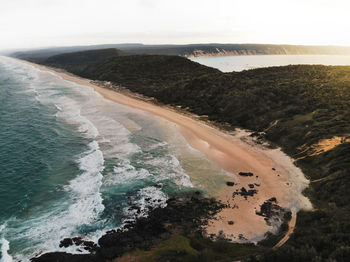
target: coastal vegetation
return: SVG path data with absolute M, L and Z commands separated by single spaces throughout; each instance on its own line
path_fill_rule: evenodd
M 184 231 L 179 235 L 173 235 L 164 242 L 158 243 L 161 255 L 140 249 L 130 250 L 131 254 L 157 257 L 155 261 L 204 261 L 212 255 L 212 261 L 228 261 L 229 253 L 243 249 L 240 259 L 248 261 L 350 261 L 350 199 L 349 195 L 350 175 L 350 67 L 342 66 L 302 65 L 256 69 L 240 72 L 224 73 L 190 61 L 184 57 L 157 55 L 132 55 L 111 49 L 58 55 L 47 58 L 26 58 L 31 61 L 66 70 L 79 76 L 95 80 L 112 82 L 116 86 L 122 86 L 133 92 L 154 98 L 160 103 L 173 105 L 206 118 L 221 127 L 232 129 L 238 127 L 252 130 L 257 140 L 267 140 L 273 145 L 281 147 L 288 155 L 296 159 L 296 165 L 300 167 L 311 182 L 305 194 L 312 200 L 314 211 L 299 211 L 295 232 L 285 245 L 277 249 L 263 247 L 262 243 L 258 247 L 242 246 L 231 244 L 217 245 L 209 240 L 197 236 L 193 238 Z M 176 244 L 187 259 L 175 260 L 180 255 L 172 252 L 168 247 Z M 324 141 L 335 141 L 332 146 L 325 145 Z M 216 253 L 221 253 L 223 257 L 216 257 Z M 219 251 L 214 248 L 224 249 Z

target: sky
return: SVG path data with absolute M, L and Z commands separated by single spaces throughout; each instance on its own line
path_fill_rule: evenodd
M 327 45 L 350 45 L 350 20 L 349 16 L 350 0 L 175 0 L 41 0 L 0 0 L 0 49 L 32 48 L 36 47 L 124 43 L 165 44 L 210 43 L 260 43 L 283 44 Z

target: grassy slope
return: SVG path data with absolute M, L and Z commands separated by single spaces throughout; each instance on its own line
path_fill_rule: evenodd
M 48 64 L 64 68 L 79 75 L 93 79 L 112 81 L 127 87 L 132 91 L 155 97 L 161 102 L 190 108 L 192 112 L 201 115 L 207 115 L 213 121 L 228 123 L 233 127 L 243 127 L 260 132 L 265 131 L 261 135 L 282 148 L 290 155 L 297 158 L 302 157 L 297 163 L 311 180 L 327 177 L 331 177 L 320 182 L 312 183 L 306 193 L 311 199 L 317 211 L 299 213 L 295 234 L 284 246 L 276 251 L 270 251 L 254 259 L 265 261 L 345 261 L 350 260 L 350 199 L 349 195 L 350 179 L 350 142 L 340 145 L 332 150 L 316 156 L 308 156 L 300 147 L 314 144 L 323 139 L 350 134 L 350 67 L 304 66 L 293 66 L 259 69 L 235 73 L 224 74 L 180 57 L 162 56 L 116 56 L 95 62 L 71 67 L 75 62 L 71 61 L 70 65 L 63 65 L 51 60 Z
M 223 241 L 218 241 L 214 243 L 207 239 L 200 239 L 200 241 L 188 238 L 182 235 L 173 234 L 173 236 L 148 251 L 138 250 L 128 253 L 114 261 L 115 262 L 127 262 L 131 261 L 140 262 L 164 262 L 168 261 L 177 262 L 193 262 L 232 261 L 232 259 L 238 259 L 246 256 L 255 250 L 253 245 L 249 245 L 229 244 Z

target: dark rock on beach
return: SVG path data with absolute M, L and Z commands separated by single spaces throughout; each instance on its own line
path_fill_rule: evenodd
M 256 211 L 256 214 L 260 216 L 264 217 L 264 219 L 268 225 L 271 225 L 273 220 L 278 221 L 282 218 L 285 212 L 283 208 L 277 205 L 277 199 L 274 197 L 272 197 L 264 202 L 260 207 L 260 211 Z
M 90 241 L 83 240 L 81 237 L 76 237 L 72 238 L 66 238 L 61 241 L 59 247 L 64 247 L 66 248 L 73 245 L 80 246 L 84 249 L 90 252 L 92 252 L 96 251 L 97 247 L 97 246 L 94 242 Z
M 270 202 L 275 202 L 276 204 L 277 200 L 276 197 L 273 197 L 267 200 Z
M 254 189 L 247 190 L 247 189 L 243 187 L 239 190 L 236 190 L 236 192 L 234 192 L 232 196 L 233 198 L 237 195 L 243 196 L 246 200 L 248 196 L 252 196 L 251 197 L 258 193 L 258 191 Z
M 233 182 L 228 181 L 227 183 L 226 181 L 226 185 L 229 186 L 234 186 L 236 184 Z
M 244 241 L 248 240 L 246 239 L 248 238 L 245 238 L 243 234 L 239 234 L 238 236 L 239 240 Z
M 251 172 L 239 172 L 239 175 L 242 176 L 248 176 L 249 177 L 255 175 Z
M 66 248 L 72 245 L 73 245 L 73 240 L 70 238 L 67 238 L 63 239 L 60 243 L 59 247 L 64 247 Z

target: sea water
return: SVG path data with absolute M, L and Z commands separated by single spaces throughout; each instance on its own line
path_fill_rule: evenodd
M 63 238 L 79 236 L 87 240 L 97 241 L 106 231 L 122 226 L 126 220 L 133 220 L 140 216 L 146 216 L 150 207 L 165 207 L 168 196 L 173 192 L 202 189 L 206 183 L 215 185 L 216 181 L 225 180 L 223 175 L 229 175 L 209 161 L 199 152 L 189 147 L 174 125 L 149 114 L 120 105 L 105 99 L 91 88 L 66 81 L 55 74 L 39 70 L 31 66 L 9 58 L 0 57 L 0 261 L 8 262 L 14 260 L 28 261 L 30 257 L 52 251 L 62 251 L 74 253 L 81 253 L 78 247 L 60 248 L 59 243 Z M 142 210 L 138 213 L 128 207 L 138 205 Z
M 207 66 L 216 68 L 224 72 L 241 71 L 251 69 L 264 67 L 292 65 L 303 64 L 314 65 L 312 64 L 331 65 L 350 65 L 350 54 L 348 55 L 262 55 L 240 56 L 229 56 L 207 57 L 201 57 L 191 58 L 191 60 L 205 65 Z

